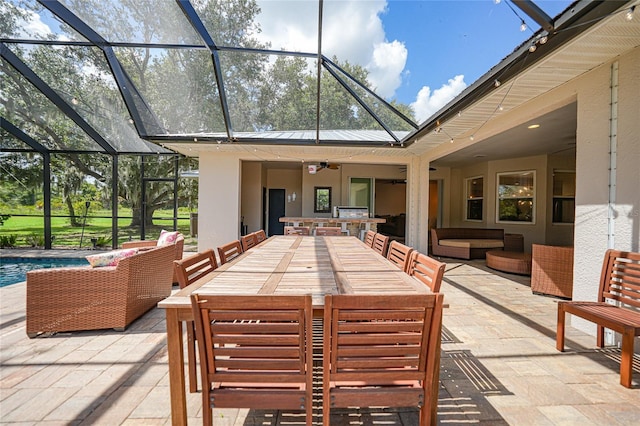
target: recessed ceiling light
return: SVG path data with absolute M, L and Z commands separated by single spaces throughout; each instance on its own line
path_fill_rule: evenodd
M 533 125 L 529 125 L 528 128 L 529 129 L 535 129 L 540 127 L 540 125 L 538 124 L 531 124 Z

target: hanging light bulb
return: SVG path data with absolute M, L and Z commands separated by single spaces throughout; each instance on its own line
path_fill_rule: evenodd
M 71 101 L 72 104 L 74 105 L 78 105 L 79 102 L 77 98 L 75 97 L 73 97 Z
M 546 43 L 548 40 L 548 36 L 544 35 L 546 36 L 541 37 L 539 41 L 539 42 L 541 45 L 546 44 Z
M 498 107 L 499 112 L 500 111 L 504 111 L 502 110 L 504 109 L 502 104 L 501 103 Z
M 526 31 L 527 27 L 527 26 L 524 20 L 522 20 L 521 23 L 520 27 L 520 31 L 522 32 Z
M 450 140 L 450 143 L 454 143 L 454 139 L 452 137 Z
M 474 135 L 472 135 L 469 137 L 470 141 L 473 141 L 474 139 Z
M 626 20 L 630 21 L 633 20 L 634 16 L 635 9 L 635 5 L 634 5 L 626 12 L 625 16 Z
M 494 85 L 495 87 L 499 87 L 501 84 L 501 82 L 500 81 L 496 79 L 495 81 L 494 79 Z
M 501 0 L 494 0 L 494 2 L 496 5 L 501 3 Z
M 128 119 L 129 124 L 134 124 L 134 120 L 131 118 Z
M 537 47 L 535 43 L 532 43 L 528 50 L 532 53 L 536 51 Z

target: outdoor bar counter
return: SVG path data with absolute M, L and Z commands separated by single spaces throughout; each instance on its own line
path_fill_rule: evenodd
M 359 237 L 362 230 L 371 230 L 376 231 L 378 223 L 386 223 L 386 219 L 380 218 L 345 218 L 323 217 L 281 217 L 279 221 L 292 226 L 309 226 L 312 233 L 317 226 L 340 226 L 345 231 L 349 230 L 349 235 Z

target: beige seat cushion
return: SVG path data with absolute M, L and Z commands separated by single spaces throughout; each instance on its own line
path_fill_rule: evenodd
M 451 247 L 472 248 L 503 248 L 505 243 L 501 240 L 491 239 L 445 239 L 438 241 L 439 245 Z

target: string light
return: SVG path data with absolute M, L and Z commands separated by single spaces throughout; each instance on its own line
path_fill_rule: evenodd
M 520 27 L 520 31 L 523 32 L 527 30 L 527 26 L 524 20 L 522 20 L 521 23 Z
M 450 140 L 450 143 L 454 143 L 454 139 L 452 137 Z
M 498 107 L 499 112 L 500 111 L 504 111 L 502 110 L 504 109 L 502 104 L 501 103 Z
M 634 5 L 626 12 L 625 16 L 626 20 L 630 21 L 633 20 L 634 16 L 635 8 L 637 6 Z
M 494 2 L 496 5 L 501 3 L 501 0 L 494 0 Z
M 494 79 L 494 85 L 496 88 L 500 86 L 501 84 L 501 82 L 500 81 L 496 79 L 495 81 Z
M 74 96 L 71 100 L 71 103 L 74 105 L 78 105 L 79 102 L 77 98 L 75 97 Z
M 470 141 L 473 141 L 475 137 L 473 136 L 475 135 L 472 135 L 469 137 Z
M 535 43 L 532 43 L 528 50 L 532 53 L 536 51 L 537 47 Z
M 548 36 L 545 35 L 540 38 L 539 42 L 541 45 L 546 44 L 546 43 L 548 40 Z

